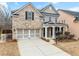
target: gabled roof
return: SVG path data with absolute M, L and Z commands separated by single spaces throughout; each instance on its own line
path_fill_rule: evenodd
M 10 11 L 13 13 L 19 10 L 17 9 L 15 10 Z
M 66 12 L 66 13 L 75 17 L 79 17 L 79 12 L 72 11 L 68 10 L 64 10 L 60 9 L 57 11 L 61 10 L 60 11 Z
M 51 13 L 58 14 L 58 13 L 55 9 L 52 4 L 50 4 L 40 10 L 42 12 L 46 12 L 47 8 L 49 11 L 46 13 L 50 13 L 50 7 L 51 9 Z
M 59 10 L 64 12 L 70 15 L 74 16 L 76 21 L 79 21 L 79 12 L 72 11 L 68 10 L 65 10 L 59 9 L 58 12 Z
M 41 14 L 47 16 L 45 15 L 50 16 L 59 16 L 59 14 L 50 13 L 42 12 L 41 13 Z
M 32 3 L 31 2 L 27 4 L 26 4 L 20 8 L 16 10 L 13 10 L 12 12 L 13 14 L 17 13 L 21 10 L 25 8 L 26 6 L 31 5 L 39 14 L 43 16 L 44 15 L 48 14 L 55 15 L 59 15 L 57 11 L 55 9 L 52 4 L 50 4 L 40 10 L 34 7 Z M 51 11 L 50 9 L 51 7 Z M 47 11 L 46 12 L 46 10 L 47 10 Z
M 17 13 L 22 10 L 27 6 L 30 5 L 41 15 L 42 15 L 37 8 L 36 9 L 30 1 L 28 4 L 26 4 L 20 8 L 16 10 L 13 10 L 12 13 Z

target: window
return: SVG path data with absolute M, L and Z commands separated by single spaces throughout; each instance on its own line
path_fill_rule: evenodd
M 29 19 L 30 20 L 34 20 L 34 12 L 25 12 L 25 19 L 28 20 Z
M 51 17 L 49 17 L 49 21 L 51 21 Z
M 28 15 L 28 19 L 32 19 L 32 12 L 28 12 L 27 17 Z

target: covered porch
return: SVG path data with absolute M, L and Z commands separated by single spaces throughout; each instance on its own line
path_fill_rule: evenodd
M 59 34 L 58 33 L 64 34 L 65 31 L 67 31 L 67 26 L 62 25 L 58 24 L 54 25 L 45 25 L 47 26 L 44 25 L 42 29 L 42 37 L 49 38 L 56 39 L 56 38 Z

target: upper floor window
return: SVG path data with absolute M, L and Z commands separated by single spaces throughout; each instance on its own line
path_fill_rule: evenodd
M 25 12 L 25 19 L 28 20 L 29 19 L 30 20 L 34 20 L 34 12 Z
M 51 17 L 49 17 L 49 21 L 51 21 Z

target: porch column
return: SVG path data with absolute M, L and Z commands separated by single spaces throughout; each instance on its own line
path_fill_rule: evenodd
M 41 29 L 39 30 L 40 34 L 39 32 L 40 38 L 42 36 L 41 33 Z
M 34 37 L 36 37 L 36 30 L 34 28 Z
M 45 27 L 45 38 L 47 38 L 47 27 Z
M 59 32 L 61 32 L 61 27 L 62 29 L 61 25 L 59 28 Z
M 55 38 L 55 27 L 54 25 L 52 31 L 53 29 L 52 33 L 53 32 L 52 34 L 54 35 L 52 36 L 54 40 Z
M 66 25 L 66 31 L 69 31 L 68 27 Z
M 68 28 L 64 26 L 63 29 L 63 34 L 67 31 L 69 30 L 66 29 Z

